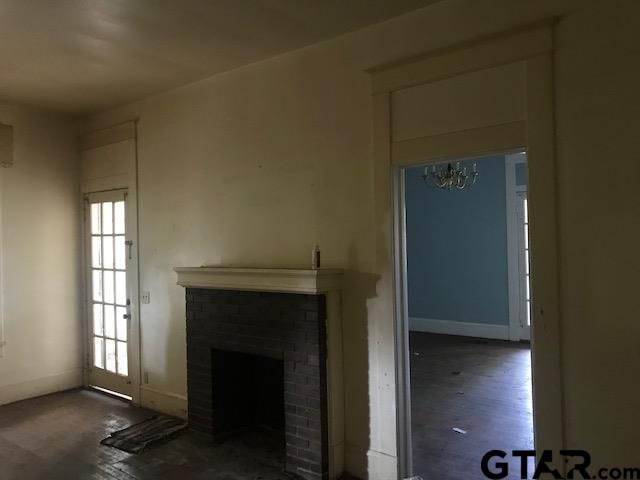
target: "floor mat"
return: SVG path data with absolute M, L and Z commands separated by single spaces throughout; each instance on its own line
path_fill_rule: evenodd
M 108 437 L 102 440 L 100 444 L 114 447 L 129 453 L 138 454 L 142 452 L 146 447 L 153 444 L 168 441 L 179 433 L 187 428 L 187 423 L 183 420 L 173 417 L 160 415 L 153 417 L 119 431 L 114 432 Z

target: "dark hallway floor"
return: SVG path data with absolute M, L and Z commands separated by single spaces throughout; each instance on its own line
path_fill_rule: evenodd
M 533 449 L 530 348 L 527 344 L 415 332 L 410 333 L 412 421 L 414 472 L 427 480 L 486 480 L 480 469 L 480 460 L 488 450 L 495 449 L 510 451 L 514 449 Z M 521 478 L 515 465 L 511 465 L 511 478 Z M 467 434 L 455 433 L 453 428 L 465 430 Z
M 273 460 L 273 452 L 262 451 L 255 443 L 253 437 L 241 437 L 218 445 L 187 432 L 163 445 L 152 446 L 139 455 L 132 455 L 113 448 L 100 445 L 99 441 L 110 433 L 152 416 L 154 412 L 130 406 L 126 403 L 95 392 L 79 390 L 45 396 L 0 407 L 0 480 L 7 480 L 144 480 L 149 479 L 174 480 L 194 479 L 221 480 L 282 480 L 292 478 L 282 473 L 282 467 Z

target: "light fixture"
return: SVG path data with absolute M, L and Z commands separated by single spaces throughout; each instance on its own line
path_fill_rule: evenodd
M 428 184 L 434 187 L 451 190 L 452 188 L 463 189 L 476 183 L 478 175 L 477 166 L 476 162 L 473 162 L 471 172 L 467 173 L 467 166 L 462 166 L 460 162 L 456 162 L 454 166 L 451 162 L 446 165 L 434 165 L 424 168 L 423 180 Z

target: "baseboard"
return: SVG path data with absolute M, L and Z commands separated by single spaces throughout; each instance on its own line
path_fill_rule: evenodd
M 170 415 L 185 419 L 187 418 L 187 397 L 169 392 L 164 392 L 145 385 L 140 387 L 140 405 L 146 408 Z
M 409 326 L 410 330 L 415 331 L 444 334 L 475 337 L 493 339 L 509 340 L 509 325 L 500 325 L 482 324 L 442 320 L 413 317 L 409 317 Z
M 18 401 L 49 394 L 81 387 L 83 384 L 83 368 L 77 368 L 61 373 L 14 384 L 0 386 L 0 405 L 11 403 Z
M 398 466 L 397 457 L 386 453 L 374 450 L 370 450 L 367 452 L 368 464 L 368 474 L 366 478 L 370 480 L 385 480 L 398 478 Z

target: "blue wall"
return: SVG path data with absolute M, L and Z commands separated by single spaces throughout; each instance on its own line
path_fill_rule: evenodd
M 477 161 L 479 176 L 476 184 L 463 190 L 445 190 L 427 186 L 422 179 L 424 168 L 412 168 L 405 171 L 407 229 L 408 292 L 409 316 L 422 318 L 463 322 L 508 325 L 508 297 L 505 156 L 483 157 Z

